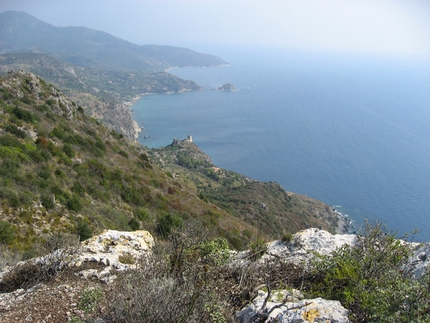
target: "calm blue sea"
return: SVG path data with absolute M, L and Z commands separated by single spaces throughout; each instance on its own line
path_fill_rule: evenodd
M 262 181 L 277 181 L 287 190 L 303 194 L 336 206 L 338 210 L 358 222 L 364 218 L 381 220 L 400 234 L 420 229 L 417 240 L 430 240 L 430 62 L 361 57 L 322 56 L 292 52 L 267 53 L 249 50 L 227 52 L 218 55 L 232 64 L 228 67 L 210 68 L 173 69 L 168 72 L 183 78 L 194 80 L 207 90 L 182 94 L 145 96 L 133 107 L 135 119 L 145 128 L 138 141 L 149 147 L 166 146 L 174 138 L 183 139 L 192 134 L 195 143 L 210 155 L 215 164 Z M 228 81 L 239 90 L 231 93 L 209 90 Z

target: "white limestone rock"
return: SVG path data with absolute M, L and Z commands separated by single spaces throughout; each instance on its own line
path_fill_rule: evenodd
M 306 323 L 304 322 L 323 323 L 346 323 L 350 322 L 348 316 L 348 311 L 337 301 L 326 300 L 319 298 L 304 300 L 297 302 L 288 302 L 284 303 L 268 301 L 264 307 L 264 302 L 267 297 L 267 293 L 263 291 L 259 291 L 258 295 L 254 300 L 251 305 L 239 312 L 235 316 L 235 322 L 240 323 L 263 322 L 296 323 Z M 258 322 L 257 318 L 263 319 Z
M 142 255 L 151 250 L 154 244 L 154 240 L 151 234 L 147 231 L 142 230 L 130 232 L 126 231 L 107 230 L 102 233 L 87 240 L 82 243 L 82 253 L 77 260 L 76 265 L 78 265 L 83 262 L 99 262 L 106 266 L 121 270 L 129 268 L 135 260 L 139 259 Z M 121 257 L 126 257 L 132 261 L 126 261 Z
M 269 261 L 276 258 L 288 262 L 299 264 L 305 264 L 316 254 L 327 255 L 335 250 L 345 244 L 350 245 L 354 245 L 357 240 L 357 236 L 352 234 L 336 234 L 334 235 L 326 231 L 315 228 L 310 228 L 298 232 L 292 236 L 291 241 L 286 241 L 278 240 L 267 243 L 267 250 L 260 260 L 261 261 Z M 244 265 L 247 261 L 251 261 L 249 258 L 249 251 L 245 251 L 237 254 L 235 263 L 239 265 Z

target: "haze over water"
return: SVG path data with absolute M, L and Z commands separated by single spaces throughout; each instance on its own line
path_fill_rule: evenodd
M 362 218 L 380 219 L 401 234 L 418 228 L 418 240 L 430 240 L 430 62 L 333 56 L 320 56 L 289 52 L 268 53 L 255 51 L 226 52 L 221 57 L 232 64 L 228 67 L 199 69 L 173 69 L 169 72 L 182 78 L 194 80 L 207 90 L 182 94 L 145 96 L 133 107 L 135 119 L 146 127 L 138 140 L 149 147 L 165 146 L 175 138 L 183 139 L 189 134 L 193 136 L 195 143 L 210 156 L 216 165 L 262 181 L 277 181 L 287 190 L 307 195 L 333 205 L 342 206 L 337 209 L 359 222 Z M 208 90 L 229 81 L 239 90 L 232 93 Z

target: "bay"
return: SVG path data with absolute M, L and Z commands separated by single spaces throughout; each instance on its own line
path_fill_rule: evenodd
M 174 69 L 169 72 L 182 78 L 193 80 L 204 87 L 204 91 L 167 95 L 152 95 L 144 97 L 133 107 L 135 120 L 145 127 L 138 140 L 149 147 L 160 147 L 171 143 L 174 138 L 183 139 L 192 134 L 195 143 L 210 156 L 216 165 L 262 181 L 277 181 L 287 190 L 307 195 L 333 205 L 359 223 L 365 218 L 379 219 L 401 234 L 419 229 L 418 240 L 430 240 L 430 65 L 427 61 L 320 55 L 290 52 L 230 51 L 219 56 L 231 63 L 229 67 L 209 68 Z M 232 83 L 239 91 L 233 93 L 210 90 L 228 82 Z

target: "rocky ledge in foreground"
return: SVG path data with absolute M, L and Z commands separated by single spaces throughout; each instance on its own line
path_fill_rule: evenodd
M 148 231 L 124 232 L 109 230 L 67 250 L 58 250 L 46 256 L 19 263 L 12 267 L 5 267 L 0 274 L 0 322 L 7 322 L 60 322 L 85 320 L 89 309 L 85 307 L 85 298 L 96 293 L 109 291 L 115 284 L 117 273 L 137 267 L 139 263 L 137 259 L 151 252 L 155 241 Z M 337 301 L 325 300 L 320 298 L 306 299 L 300 291 L 293 289 L 267 291 L 261 286 L 250 304 L 245 306 L 235 314 L 233 320 L 238 323 L 265 322 L 349 322 L 347 310 Z M 355 235 L 333 235 L 323 230 L 312 228 L 293 234 L 290 241 L 279 240 L 268 243 L 265 254 L 257 260 L 250 257 L 250 250 L 237 253 L 232 252 L 231 259 L 227 266 L 248 268 L 255 265 L 270 266 L 273 260 L 281 260 L 285 263 L 296 264 L 304 264 L 317 254 L 327 255 L 345 244 L 353 245 L 360 239 Z M 408 269 L 417 278 L 429 264 L 429 248 L 427 244 L 410 244 L 415 251 L 409 262 Z M 29 275 L 19 283 L 19 274 L 43 275 L 44 265 L 52 271 L 47 273 L 52 279 L 34 280 L 33 284 L 29 284 Z M 106 322 L 100 317 L 97 322 Z M 58 272 L 52 280 L 53 272 Z

